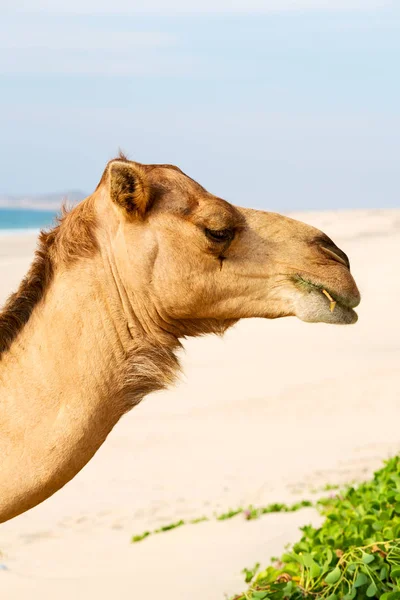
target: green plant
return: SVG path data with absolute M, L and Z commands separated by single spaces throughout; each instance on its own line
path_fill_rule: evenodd
M 152 534 L 150 533 L 152 532 L 147 531 L 142 534 L 133 536 L 131 541 L 133 542 L 131 543 L 137 543 L 145 539 Z
M 237 600 L 299 600 L 305 598 L 319 598 L 327 600 L 346 600 L 376 598 L 383 600 L 400 600 L 400 457 L 395 457 L 386 463 L 385 467 L 376 473 L 372 481 L 350 488 L 342 494 L 319 501 L 319 509 L 327 517 L 321 528 L 306 526 L 302 528 L 303 537 L 291 550 L 285 553 L 277 564 L 269 567 L 257 575 L 248 591 L 234 598 Z
M 193 519 L 188 522 L 191 524 L 197 524 L 208 521 L 209 519 L 207 517 L 203 516 L 203 517 Z
M 324 492 L 325 491 L 330 491 L 337 490 L 341 487 L 339 485 L 335 484 L 327 484 L 322 488 Z
M 245 568 L 242 572 L 245 576 L 245 583 L 250 583 L 254 578 L 258 571 L 260 567 L 260 563 L 256 563 L 251 569 Z
M 186 524 L 184 520 L 180 520 L 180 521 L 163 526 L 160 528 L 154 531 L 155 534 L 160 533 L 170 531 L 174 529 L 178 528 Z
M 231 519 L 241 514 L 245 517 L 246 520 L 252 520 L 260 518 L 263 515 L 268 513 L 285 512 L 293 512 L 305 507 L 309 507 L 314 505 L 309 501 L 306 500 L 290 505 L 274 503 L 267 506 L 258 508 L 250 506 L 248 509 L 238 508 L 215 516 L 217 521 L 223 521 Z M 133 543 L 137 543 L 142 541 L 151 535 L 161 533 L 172 530 L 187 524 L 198 524 L 212 519 L 204 516 L 186 522 L 182 520 L 175 523 L 164 526 L 151 532 L 146 532 L 142 534 L 133 536 L 130 541 Z
M 234 510 L 229 510 L 228 512 L 220 514 L 221 515 L 216 516 L 216 519 L 219 521 L 229 520 L 230 519 L 242 513 L 243 513 L 243 508 L 239 508 Z

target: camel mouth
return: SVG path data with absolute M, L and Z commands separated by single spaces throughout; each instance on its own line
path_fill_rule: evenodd
M 321 322 L 331 324 L 355 324 L 358 320 L 358 316 L 354 309 L 360 304 L 360 296 L 357 289 L 357 293 L 355 293 L 353 288 L 351 293 L 345 295 L 334 290 L 329 286 L 314 282 L 298 273 L 292 280 L 297 290 L 302 293 L 295 299 L 295 313 L 298 318 L 306 322 Z

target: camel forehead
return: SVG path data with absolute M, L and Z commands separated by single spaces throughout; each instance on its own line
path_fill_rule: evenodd
M 243 220 L 237 209 L 228 202 L 210 193 L 198 183 L 174 165 L 148 165 L 147 169 L 153 183 L 161 187 L 166 205 L 170 211 L 180 215 L 188 220 L 206 224 L 211 228 L 218 229 L 237 225 Z
M 141 165 L 147 172 L 149 177 L 154 184 L 160 184 L 166 186 L 170 189 L 176 188 L 180 190 L 186 190 L 189 192 L 200 194 L 200 193 L 207 194 L 206 190 L 197 182 L 186 174 L 177 166 L 168 164 L 157 164 L 153 165 Z
M 174 171 L 183 174 L 183 172 L 178 166 L 170 164 L 163 164 L 159 163 L 161 164 L 147 164 L 149 165 L 144 164 L 140 165 L 145 169 L 151 171 L 158 171 L 162 172 L 167 171 Z

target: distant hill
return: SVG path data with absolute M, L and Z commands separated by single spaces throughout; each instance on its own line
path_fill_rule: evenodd
M 79 190 L 69 190 L 65 192 L 36 195 L 10 195 L 0 194 L 0 208 L 26 209 L 41 210 L 58 211 L 60 208 L 63 202 L 65 202 L 69 205 L 73 205 L 85 198 L 88 195 Z

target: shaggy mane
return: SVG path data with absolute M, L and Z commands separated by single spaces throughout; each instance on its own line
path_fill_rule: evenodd
M 5 352 L 9 350 L 13 342 L 29 320 L 35 308 L 43 298 L 54 276 L 55 270 L 59 264 L 67 265 L 81 258 L 93 255 L 97 249 L 97 241 L 95 235 L 95 222 L 92 196 L 77 206 L 69 213 L 64 207 L 55 228 L 47 232 L 42 231 L 39 236 L 37 248 L 33 262 L 27 274 L 22 281 L 17 291 L 11 295 L 0 313 L 0 360 Z

